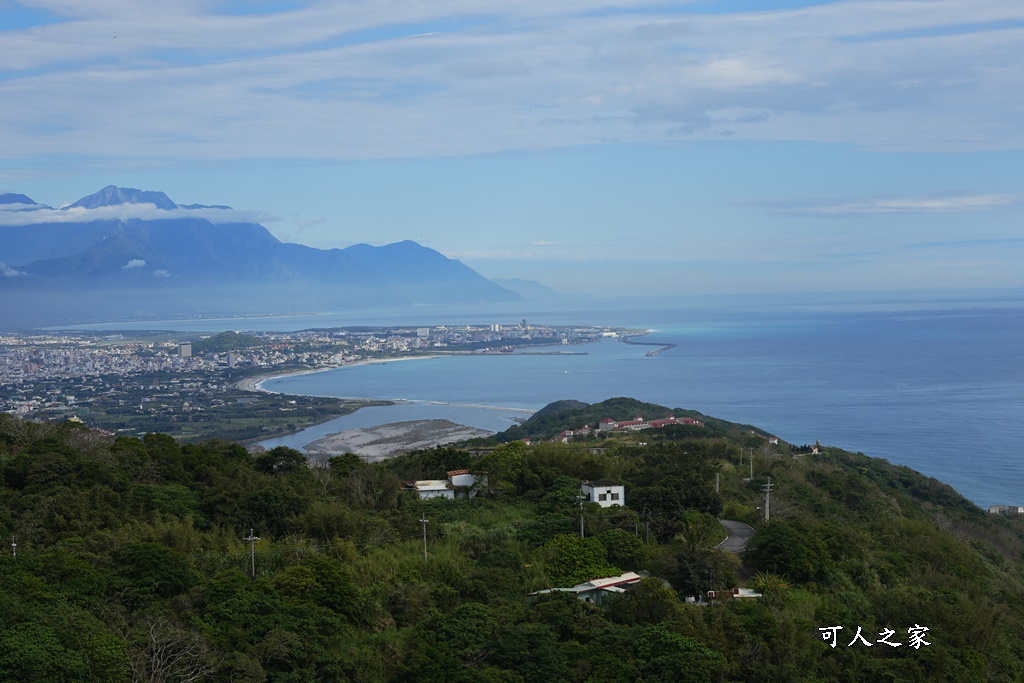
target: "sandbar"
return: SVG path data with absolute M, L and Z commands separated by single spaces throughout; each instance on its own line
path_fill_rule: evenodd
M 398 422 L 343 431 L 320 438 L 306 445 L 305 450 L 310 453 L 323 453 L 334 455 L 353 453 L 370 462 L 378 461 L 413 451 L 475 438 L 491 436 L 493 432 L 456 423 L 443 419 L 433 419 Z

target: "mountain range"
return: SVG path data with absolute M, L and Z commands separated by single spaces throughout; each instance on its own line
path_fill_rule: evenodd
M 179 205 L 162 192 L 110 186 L 59 209 L 36 203 L 24 194 L 0 194 L 0 315 L 7 324 L 33 325 L 114 317 L 263 314 L 350 308 L 428 304 L 496 303 L 522 300 L 519 294 L 494 283 L 462 263 L 410 240 L 376 247 L 362 243 L 343 249 L 320 249 L 278 240 L 267 228 L 224 205 Z

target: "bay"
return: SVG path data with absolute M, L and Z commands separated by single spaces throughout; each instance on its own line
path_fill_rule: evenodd
M 820 442 L 901 463 L 948 483 L 977 504 L 1024 503 L 1024 422 L 1024 308 L 1018 300 L 970 302 L 777 306 L 773 308 L 683 307 L 605 309 L 588 315 L 570 311 L 537 311 L 538 322 L 554 324 L 594 323 L 653 329 L 648 339 L 678 345 L 654 357 L 645 356 L 650 347 L 631 346 L 612 339 L 575 348 L 586 356 L 505 355 L 444 357 L 360 366 L 265 381 L 264 389 L 292 394 L 405 400 L 403 405 L 365 410 L 264 445 L 301 445 L 327 433 L 388 422 L 439 417 L 495 431 L 556 399 L 573 399 L 594 402 L 619 395 L 690 410 L 737 422 L 754 424 L 796 444 Z

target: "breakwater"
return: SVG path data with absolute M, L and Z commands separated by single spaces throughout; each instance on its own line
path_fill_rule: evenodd
M 673 343 L 636 341 L 634 337 L 622 337 L 621 340 L 623 343 L 633 345 L 652 346 L 661 347 L 656 350 L 647 352 L 646 356 L 655 356 L 678 346 L 677 344 Z

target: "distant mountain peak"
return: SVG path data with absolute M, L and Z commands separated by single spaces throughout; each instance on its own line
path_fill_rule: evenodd
M 27 196 L 23 194 L 13 193 L 0 193 L 0 205 L 7 205 L 14 204 L 39 207 L 44 209 L 43 205 L 38 204 Z
M 120 188 L 114 185 L 110 185 L 97 192 L 87 196 L 64 208 L 82 208 L 93 209 L 108 206 L 147 203 L 156 205 L 158 209 L 172 210 L 178 206 L 162 192 L 156 191 L 144 191 L 133 188 Z
M 41 207 L 22 195 L 8 197 L 3 207 L 4 228 L 0 233 L 0 325 L 15 319 L 48 321 L 68 315 L 49 303 L 54 295 L 75 304 L 71 317 L 78 320 L 99 316 L 122 317 L 132 310 L 156 317 L 203 314 L 234 314 L 291 312 L 300 304 L 303 310 L 338 310 L 346 307 L 489 303 L 520 301 L 522 297 L 491 282 L 466 265 L 409 239 L 377 247 L 362 243 L 345 249 L 321 250 L 298 244 L 283 244 L 264 227 L 239 215 L 228 221 L 211 221 L 212 207 L 194 204 L 176 205 L 165 194 L 111 185 L 66 207 L 73 211 L 39 221 L 28 213 Z M 26 297 L 35 297 L 41 308 L 25 304 Z M 16 221 L 17 213 L 24 212 L 25 221 Z

